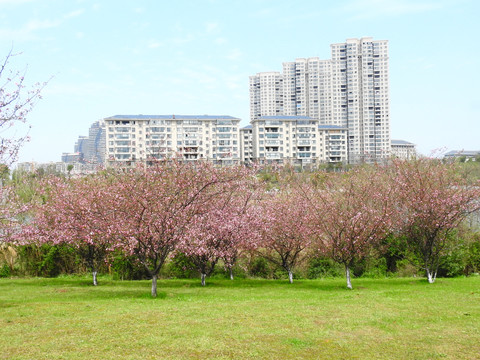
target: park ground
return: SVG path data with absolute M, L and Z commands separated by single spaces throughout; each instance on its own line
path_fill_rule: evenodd
M 0 279 L 0 359 L 306 359 L 480 359 L 480 277 L 439 279 L 432 285 L 422 278 L 353 279 L 354 290 L 346 290 L 344 279 L 297 280 L 291 285 L 286 280 L 224 279 L 208 279 L 206 287 L 201 287 L 199 280 L 160 280 L 158 284 L 159 294 L 157 298 L 150 298 L 150 281 L 114 281 L 107 277 L 100 277 L 99 287 L 92 286 L 89 277 Z

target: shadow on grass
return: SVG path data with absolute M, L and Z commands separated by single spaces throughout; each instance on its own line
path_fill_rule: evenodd
M 93 286 L 91 277 L 85 276 L 64 277 L 52 278 L 0 279 L 0 287 L 7 292 L 8 288 L 25 287 L 51 288 L 51 294 L 58 299 L 74 298 L 78 300 L 105 299 L 148 299 L 157 300 L 190 296 L 197 297 L 202 295 L 202 289 L 206 295 L 210 289 L 243 290 L 262 288 L 268 291 L 294 292 L 300 290 L 338 293 L 348 291 L 344 278 L 322 279 L 309 280 L 305 279 L 299 279 L 290 284 L 288 280 L 244 279 L 227 280 L 223 279 L 213 279 L 207 280 L 206 286 L 202 287 L 199 279 L 159 279 L 158 284 L 158 294 L 156 298 L 150 296 L 151 280 L 141 280 L 131 281 L 113 280 L 106 276 L 100 276 L 98 280 L 98 286 Z M 393 278 L 371 279 L 360 278 L 352 280 L 355 292 L 374 290 L 397 290 L 403 288 L 412 288 L 412 286 L 430 287 L 436 284 L 430 285 L 424 278 Z M 187 289 L 195 290 L 187 295 L 181 293 Z

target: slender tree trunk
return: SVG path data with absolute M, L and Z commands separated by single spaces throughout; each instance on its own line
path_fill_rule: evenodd
M 233 269 L 231 266 L 229 269 L 230 276 L 230 280 L 234 280 Z
M 293 274 L 292 270 L 288 270 L 289 283 L 292 284 L 293 282 Z
M 348 264 L 345 264 L 345 271 L 346 275 L 347 287 L 349 289 L 353 289 L 351 282 L 350 275 L 350 269 Z
M 206 274 L 202 273 L 201 276 L 201 285 L 204 286 L 205 286 Z
M 431 270 L 428 267 L 426 270 L 428 282 L 431 284 L 433 284 L 435 282 L 436 276 L 436 270 L 435 272 Z
M 95 270 L 92 271 L 93 285 L 96 286 L 98 285 L 97 280 L 97 271 Z
M 157 295 L 157 276 L 156 274 L 152 276 L 152 281 L 151 296 L 155 298 Z

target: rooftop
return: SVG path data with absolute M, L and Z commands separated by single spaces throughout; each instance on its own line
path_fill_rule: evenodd
M 175 114 L 169 115 L 147 115 L 140 114 L 136 115 L 116 115 L 108 117 L 103 120 L 165 120 L 239 120 L 241 119 L 226 115 L 173 115 Z
M 445 157 L 458 157 L 462 156 L 473 157 L 480 155 L 480 151 L 479 150 L 473 151 L 466 151 L 462 150 L 460 151 L 456 150 L 452 150 L 444 154 Z
M 415 146 L 415 144 L 408 142 L 404 140 L 393 140 L 393 138 L 391 141 L 391 145 L 395 145 L 397 146 L 402 145 Z
M 321 129 L 325 130 L 332 129 L 342 129 L 346 130 L 348 128 L 344 127 L 343 127 L 335 125 L 319 125 L 318 128 Z
M 257 119 L 260 120 L 316 120 L 312 118 L 307 116 L 290 116 L 278 115 L 276 116 L 262 116 Z

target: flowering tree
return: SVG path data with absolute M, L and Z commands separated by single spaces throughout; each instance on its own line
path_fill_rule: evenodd
M 352 289 L 350 270 L 355 260 L 361 259 L 367 255 L 372 247 L 378 244 L 391 231 L 392 207 L 390 201 L 392 190 L 388 185 L 383 168 L 364 168 L 351 169 L 348 173 L 334 174 L 326 174 L 322 177 L 318 177 L 308 187 L 304 186 L 300 192 L 310 206 L 310 223 L 317 236 L 319 250 L 325 253 L 335 261 L 344 265 L 347 283 L 347 288 Z
M 398 228 L 407 236 L 407 243 L 422 261 L 429 283 L 433 283 L 436 278 L 440 258 L 448 243 L 449 235 L 470 213 L 480 208 L 480 187 L 478 183 L 473 183 L 463 176 L 456 164 L 445 164 L 438 160 L 424 158 L 410 161 L 395 160 L 392 165 L 391 182 L 396 189 Z
M 222 191 L 218 191 L 217 187 L 211 189 L 219 194 L 207 204 L 208 208 L 197 214 L 181 240 L 178 250 L 188 256 L 197 268 L 201 275 L 201 283 L 204 287 L 206 277 L 211 274 L 218 260 L 223 259 L 225 266 L 230 272 L 230 278 L 234 279 L 232 269 L 245 242 L 255 242 L 256 233 L 250 230 L 254 221 L 258 218 L 254 202 L 256 193 L 256 181 L 248 169 L 244 169 L 245 173 L 240 180 L 222 185 Z
M 10 164 L 15 161 L 20 148 L 28 139 L 28 133 L 19 136 L 14 134 L 10 129 L 20 123 L 25 123 L 27 114 L 31 111 L 37 100 L 40 99 L 40 92 L 46 84 L 37 84 L 29 91 L 25 89 L 24 81 L 25 81 L 23 74 L 18 71 L 14 71 L 8 68 L 9 62 L 14 55 L 10 52 L 0 64 L 0 164 Z
M 263 200 L 262 223 L 261 239 L 256 250 L 259 254 L 271 262 L 283 268 L 288 274 L 289 282 L 293 284 L 293 272 L 294 268 L 301 259 L 302 252 L 311 245 L 313 233 L 312 229 L 309 225 L 309 203 L 303 198 L 298 196 L 287 187 L 277 192 L 272 192 Z
M 195 221 L 197 216 L 211 208 L 210 204 L 224 192 L 224 185 L 237 181 L 244 176 L 243 168 L 217 168 L 209 163 L 188 163 L 169 160 L 165 162 L 158 162 L 146 168 L 140 167 L 119 173 L 110 188 L 106 199 L 115 215 L 115 219 L 112 223 L 112 233 L 114 245 L 124 250 L 127 254 L 135 256 L 145 267 L 152 278 L 152 288 L 151 293 L 154 298 L 157 292 L 157 276 L 166 259 L 184 237 L 188 229 Z
M 34 207 L 34 220 L 25 226 L 23 234 L 24 243 L 31 242 L 39 244 L 47 243 L 55 245 L 60 244 L 68 244 L 76 248 L 80 255 L 84 258 L 92 272 L 93 285 L 97 286 L 97 269 L 99 264 L 105 260 L 106 251 L 110 248 L 109 237 L 110 222 L 114 219 L 104 199 L 108 189 L 108 184 L 102 176 L 96 176 L 67 180 L 57 177 L 49 177 L 41 184 L 43 201 Z

